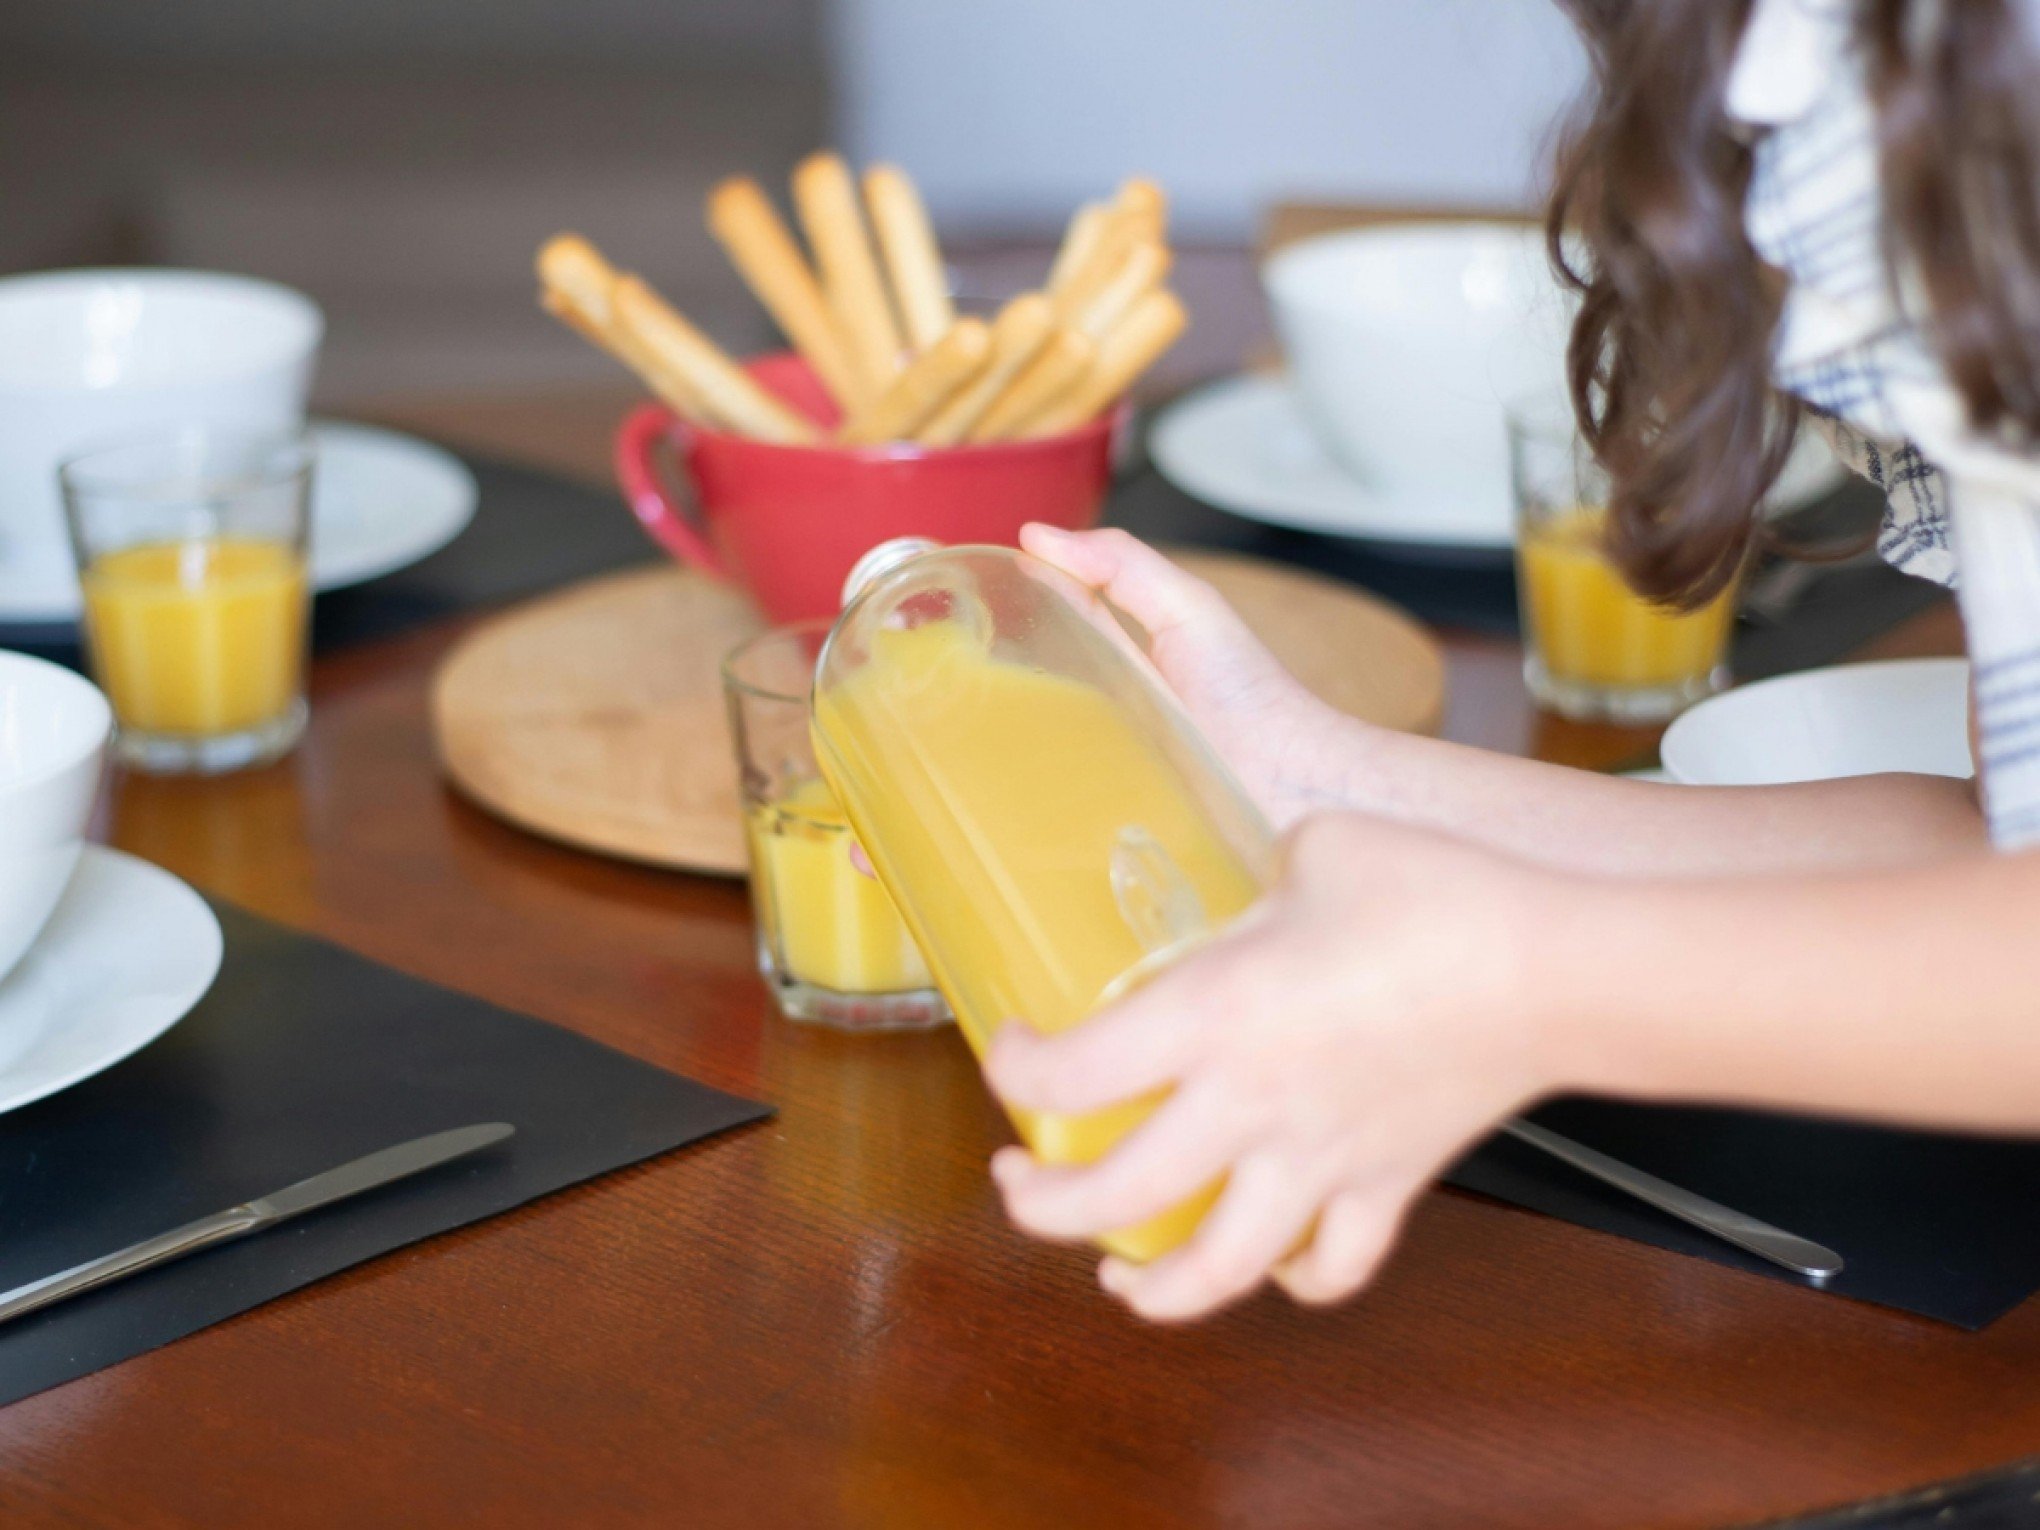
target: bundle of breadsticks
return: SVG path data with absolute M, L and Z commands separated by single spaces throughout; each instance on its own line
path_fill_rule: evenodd
M 808 247 L 806 253 L 754 179 L 726 179 L 707 198 L 707 223 L 748 285 L 839 406 L 841 425 L 831 434 L 774 396 L 636 275 L 617 272 L 585 238 L 561 233 L 541 247 L 537 263 L 545 308 L 623 362 L 678 413 L 701 424 L 783 444 L 915 442 L 939 446 L 1040 438 L 1073 429 L 1105 413 L 1180 334 L 1188 322 L 1181 301 L 1163 285 L 1170 269 L 1164 195 L 1150 180 L 1128 180 L 1110 201 L 1087 204 L 1074 215 L 1042 288 L 1013 297 L 990 320 L 956 314 L 930 219 L 914 183 L 895 166 L 873 166 L 862 177 L 862 194 L 841 156 L 821 152 L 800 163 L 792 178 L 793 205 Z

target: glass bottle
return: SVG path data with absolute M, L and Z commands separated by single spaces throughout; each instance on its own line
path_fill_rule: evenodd
M 1128 631 L 1093 591 L 1014 549 L 901 540 L 878 547 L 850 575 L 845 608 L 819 656 L 811 711 L 817 760 L 980 1058 L 999 1027 L 1017 1020 L 1049 1033 L 1076 1025 L 1160 966 L 1223 928 L 1261 896 L 1273 866 L 1273 838 L 1264 820 L 1185 715 Z M 1077 1116 L 1011 1112 L 1021 1136 L 1044 1163 L 1094 1162 L 1160 1103 L 1153 1095 Z M 1186 1240 L 1220 1188 L 1215 1184 L 1187 1203 L 1100 1241 L 1125 1257 L 1149 1260 Z

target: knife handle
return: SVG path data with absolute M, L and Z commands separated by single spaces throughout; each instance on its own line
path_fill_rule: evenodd
M 266 1219 L 255 1207 L 244 1205 L 216 1213 L 4 1293 L 0 1293 L 0 1324 L 71 1296 L 256 1230 Z

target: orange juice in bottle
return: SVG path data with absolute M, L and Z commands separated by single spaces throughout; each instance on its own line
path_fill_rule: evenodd
M 1147 970 L 1235 919 L 1263 892 L 1272 860 L 1271 833 L 1102 602 L 1046 565 L 1007 548 L 886 545 L 859 567 L 865 582 L 832 633 L 817 669 L 812 711 L 816 758 L 979 1056 L 1000 1026 L 1015 1020 L 1052 1033 L 1078 1024 Z M 1159 1103 L 1152 1097 L 1077 1116 L 1013 1112 L 1020 1135 L 1046 1163 L 1096 1161 Z M 1125 1257 L 1151 1259 L 1186 1240 L 1217 1192 L 1216 1184 L 1191 1201 L 1100 1241 Z

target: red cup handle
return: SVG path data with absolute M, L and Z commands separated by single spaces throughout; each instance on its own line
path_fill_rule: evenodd
M 659 469 L 657 453 L 677 425 L 684 429 L 675 414 L 663 404 L 646 403 L 633 410 L 618 427 L 613 450 L 614 469 L 630 509 L 652 539 L 683 563 L 719 579 L 729 578 L 728 571 L 706 536 L 692 497 L 670 485 Z

